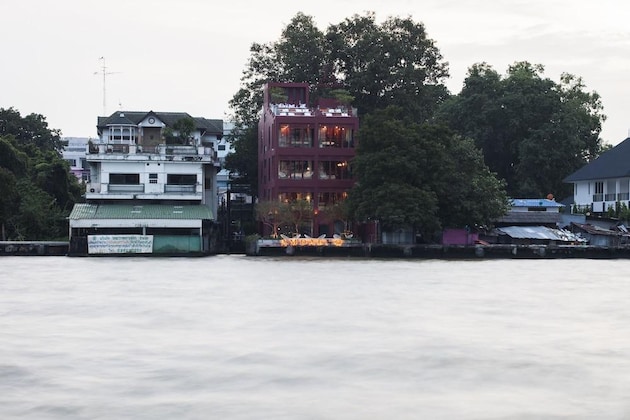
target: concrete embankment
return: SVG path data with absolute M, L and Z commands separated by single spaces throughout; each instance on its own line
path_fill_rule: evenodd
M 0 256 L 64 256 L 68 254 L 69 244 L 68 242 L 60 241 L 0 241 Z
M 619 258 L 630 258 L 630 247 L 608 247 L 577 245 L 550 246 L 546 245 L 518 245 L 506 244 L 463 246 L 425 245 L 396 245 L 374 244 L 362 244 L 349 247 L 286 247 L 276 246 L 248 247 L 246 255 L 257 256 L 307 256 L 340 257 L 389 258 L 447 259 L 534 259 L 579 258 L 602 259 Z

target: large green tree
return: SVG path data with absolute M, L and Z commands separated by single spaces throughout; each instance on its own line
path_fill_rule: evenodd
M 267 81 L 305 82 L 312 86 L 311 98 L 315 99 L 325 94 L 344 92 L 345 102 L 350 102 L 364 115 L 389 105 L 397 105 L 417 121 L 428 121 L 439 104 L 449 96 L 443 81 L 448 75 L 448 67 L 434 43 L 427 35 L 424 26 L 408 18 L 390 17 L 380 24 L 376 22 L 374 13 L 353 16 L 327 28 L 326 33 L 319 30 L 311 17 L 300 12 L 285 27 L 277 41 L 266 44 L 252 43 L 249 59 L 241 78 L 241 87 L 230 102 L 235 129 L 229 139 L 234 143 L 235 153 L 226 157 L 226 167 L 240 176 L 239 182 L 251 183 L 253 192 L 257 187 L 257 124 L 262 102 L 262 87 Z
M 416 122 L 398 107 L 389 107 L 384 110 L 374 112 L 363 119 L 360 131 L 361 140 L 353 166 L 353 170 L 359 181 L 349 194 L 349 207 L 357 220 L 378 219 L 385 228 L 412 227 L 429 240 L 442 227 L 486 226 L 506 212 L 508 200 L 503 185 L 485 165 L 481 154 L 472 141 L 455 134 L 446 127 Z
M 82 189 L 75 176 L 70 173 L 68 163 L 63 160 L 60 153 L 59 130 L 49 130 L 45 119 L 41 115 L 33 114 L 22 117 L 17 110 L 11 109 L 0 109 L 0 193 L 0 234 L 2 238 L 37 240 L 57 239 L 65 235 L 67 231 L 65 219 L 75 203 L 81 199 Z
M 602 149 L 602 142 L 600 137 L 601 125 L 605 118 L 600 98 L 596 92 L 585 92 L 585 86 L 580 78 L 564 73 L 559 83 L 543 76 L 544 67 L 526 62 L 518 62 L 508 68 L 506 76 L 499 75 L 490 65 L 483 63 L 474 65 L 470 68 L 461 93 L 452 97 L 441 106 L 437 118 L 451 127 L 463 136 L 472 138 L 482 150 L 486 164 L 503 179 L 507 182 L 507 192 L 514 197 L 543 197 L 549 194 L 562 197 L 570 193 L 570 187 L 562 183 L 562 179 L 598 155 Z
M 416 120 L 425 121 L 431 117 L 437 105 L 448 97 L 448 92 L 443 83 L 448 76 L 448 64 L 443 58 L 434 41 L 428 37 L 423 24 L 415 22 L 410 18 L 390 17 L 380 24 L 376 24 L 374 12 L 363 15 L 355 15 L 338 24 L 329 26 L 326 36 L 328 41 L 329 61 L 333 66 L 334 73 L 343 87 L 355 97 L 355 103 L 361 115 L 367 114 L 390 105 L 398 105 L 410 115 L 415 115 Z

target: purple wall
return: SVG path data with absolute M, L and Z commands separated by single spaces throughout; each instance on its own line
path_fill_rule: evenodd
M 478 239 L 478 233 L 469 232 L 465 229 L 444 229 L 442 237 L 442 245 L 473 245 Z

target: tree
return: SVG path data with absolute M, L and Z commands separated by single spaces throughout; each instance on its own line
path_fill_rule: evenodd
M 328 42 L 329 58 L 338 81 L 356 98 L 355 102 L 361 115 L 367 114 L 390 105 L 398 105 L 420 121 L 426 121 L 431 117 L 438 104 L 449 96 L 443 82 L 448 76 L 448 65 L 443 59 L 433 40 L 428 38 L 423 24 L 414 22 L 411 18 L 390 17 L 380 25 L 375 23 L 375 13 L 367 13 L 362 16 L 356 15 L 328 28 L 326 38 Z
M 60 152 L 59 130 L 49 130 L 42 115 L 32 114 L 23 118 L 13 107 L 7 110 L 0 108 L 0 129 L 4 134 L 0 135 L 0 221 L 2 237 L 16 239 L 35 240 L 57 239 L 67 233 L 66 218 L 75 203 L 80 200 L 83 190 L 75 176 L 71 174 L 68 163 L 62 159 Z
M 308 226 L 308 230 L 311 231 L 310 227 L 310 223 L 313 218 L 313 206 L 312 202 L 303 199 L 299 199 L 289 203 L 290 210 L 288 222 L 292 224 L 295 233 L 298 234 L 305 228 Z
M 255 206 L 255 214 L 256 220 L 260 221 L 264 225 L 271 229 L 271 237 L 277 238 L 281 225 L 291 222 L 292 218 L 290 205 L 287 203 L 279 201 L 259 201 Z
M 398 107 L 389 107 L 364 118 L 360 131 L 361 141 L 352 167 L 359 181 L 351 191 L 348 199 L 351 212 L 357 220 L 379 219 L 385 229 L 412 227 L 426 238 L 430 238 L 443 227 L 485 226 L 506 212 L 508 201 L 502 184 L 485 166 L 480 152 L 471 141 L 455 134 L 444 126 L 417 123 L 405 116 L 405 112 Z
M 12 217 L 16 214 L 19 207 L 19 193 L 17 185 L 17 180 L 13 173 L 7 169 L 0 167 L 0 240 L 7 240 L 7 227 Z
M 60 152 L 62 149 L 60 130 L 54 129 L 50 129 L 46 120 L 42 115 L 33 113 L 26 116 L 22 117 L 18 111 L 13 108 L 4 109 L 0 108 L 0 137 L 12 136 L 22 146 L 32 145 L 41 150 L 48 150 Z
M 315 100 L 326 92 L 331 93 L 347 106 L 352 102 L 362 116 L 395 103 L 420 122 L 430 120 L 438 104 L 449 95 L 443 81 L 448 75 L 448 67 L 432 39 L 428 38 L 423 25 L 408 18 L 389 18 L 379 25 L 375 21 L 375 13 L 367 13 L 363 16 L 356 15 L 336 25 L 331 25 L 324 34 L 315 25 L 312 17 L 298 13 L 283 30 L 279 41 L 266 44 L 253 43 L 250 49 L 250 57 L 241 78 L 241 87 L 229 102 L 235 127 L 229 139 L 235 147 L 234 157 L 226 158 L 226 168 L 236 173 L 239 182 L 250 182 L 254 192 L 258 186 L 252 183 L 257 181 L 257 125 L 262 104 L 262 86 L 268 81 L 305 82 L 311 85 L 311 99 Z
M 472 138 L 483 151 L 485 163 L 507 183 L 507 192 L 514 197 L 543 197 L 550 193 L 559 196 L 570 194 L 570 187 L 562 183 L 562 179 L 601 153 L 602 145 L 600 137 L 601 125 L 605 118 L 599 95 L 594 92 L 585 92 L 585 87 L 581 79 L 568 74 L 562 74 L 560 84 L 543 77 L 544 67 L 526 62 L 518 62 L 508 68 L 506 76 L 502 77 L 487 63 L 475 64 L 470 68 L 461 93 L 447 100 L 437 113 L 437 119 L 447 124 L 463 136 Z

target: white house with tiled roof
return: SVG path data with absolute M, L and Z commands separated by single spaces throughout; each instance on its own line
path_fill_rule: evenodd
M 630 138 L 627 138 L 616 146 L 602 154 L 596 159 L 586 165 L 565 178 L 564 182 L 574 184 L 574 204 L 582 208 L 590 208 L 593 213 L 602 213 L 619 203 L 630 205 Z
M 76 204 L 70 216 L 70 253 L 75 255 L 136 253 L 203 254 L 212 252 L 214 224 L 217 207 L 217 175 L 220 165 L 214 145 L 223 137 L 223 121 L 190 116 L 186 113 L 138 112 L 119 111 L 108 117 L 99 117 L 97 127 L 98 139 L 90 143 L 86 160 L 90 170 L 90 177 L 86 187 L 86 203 Z

